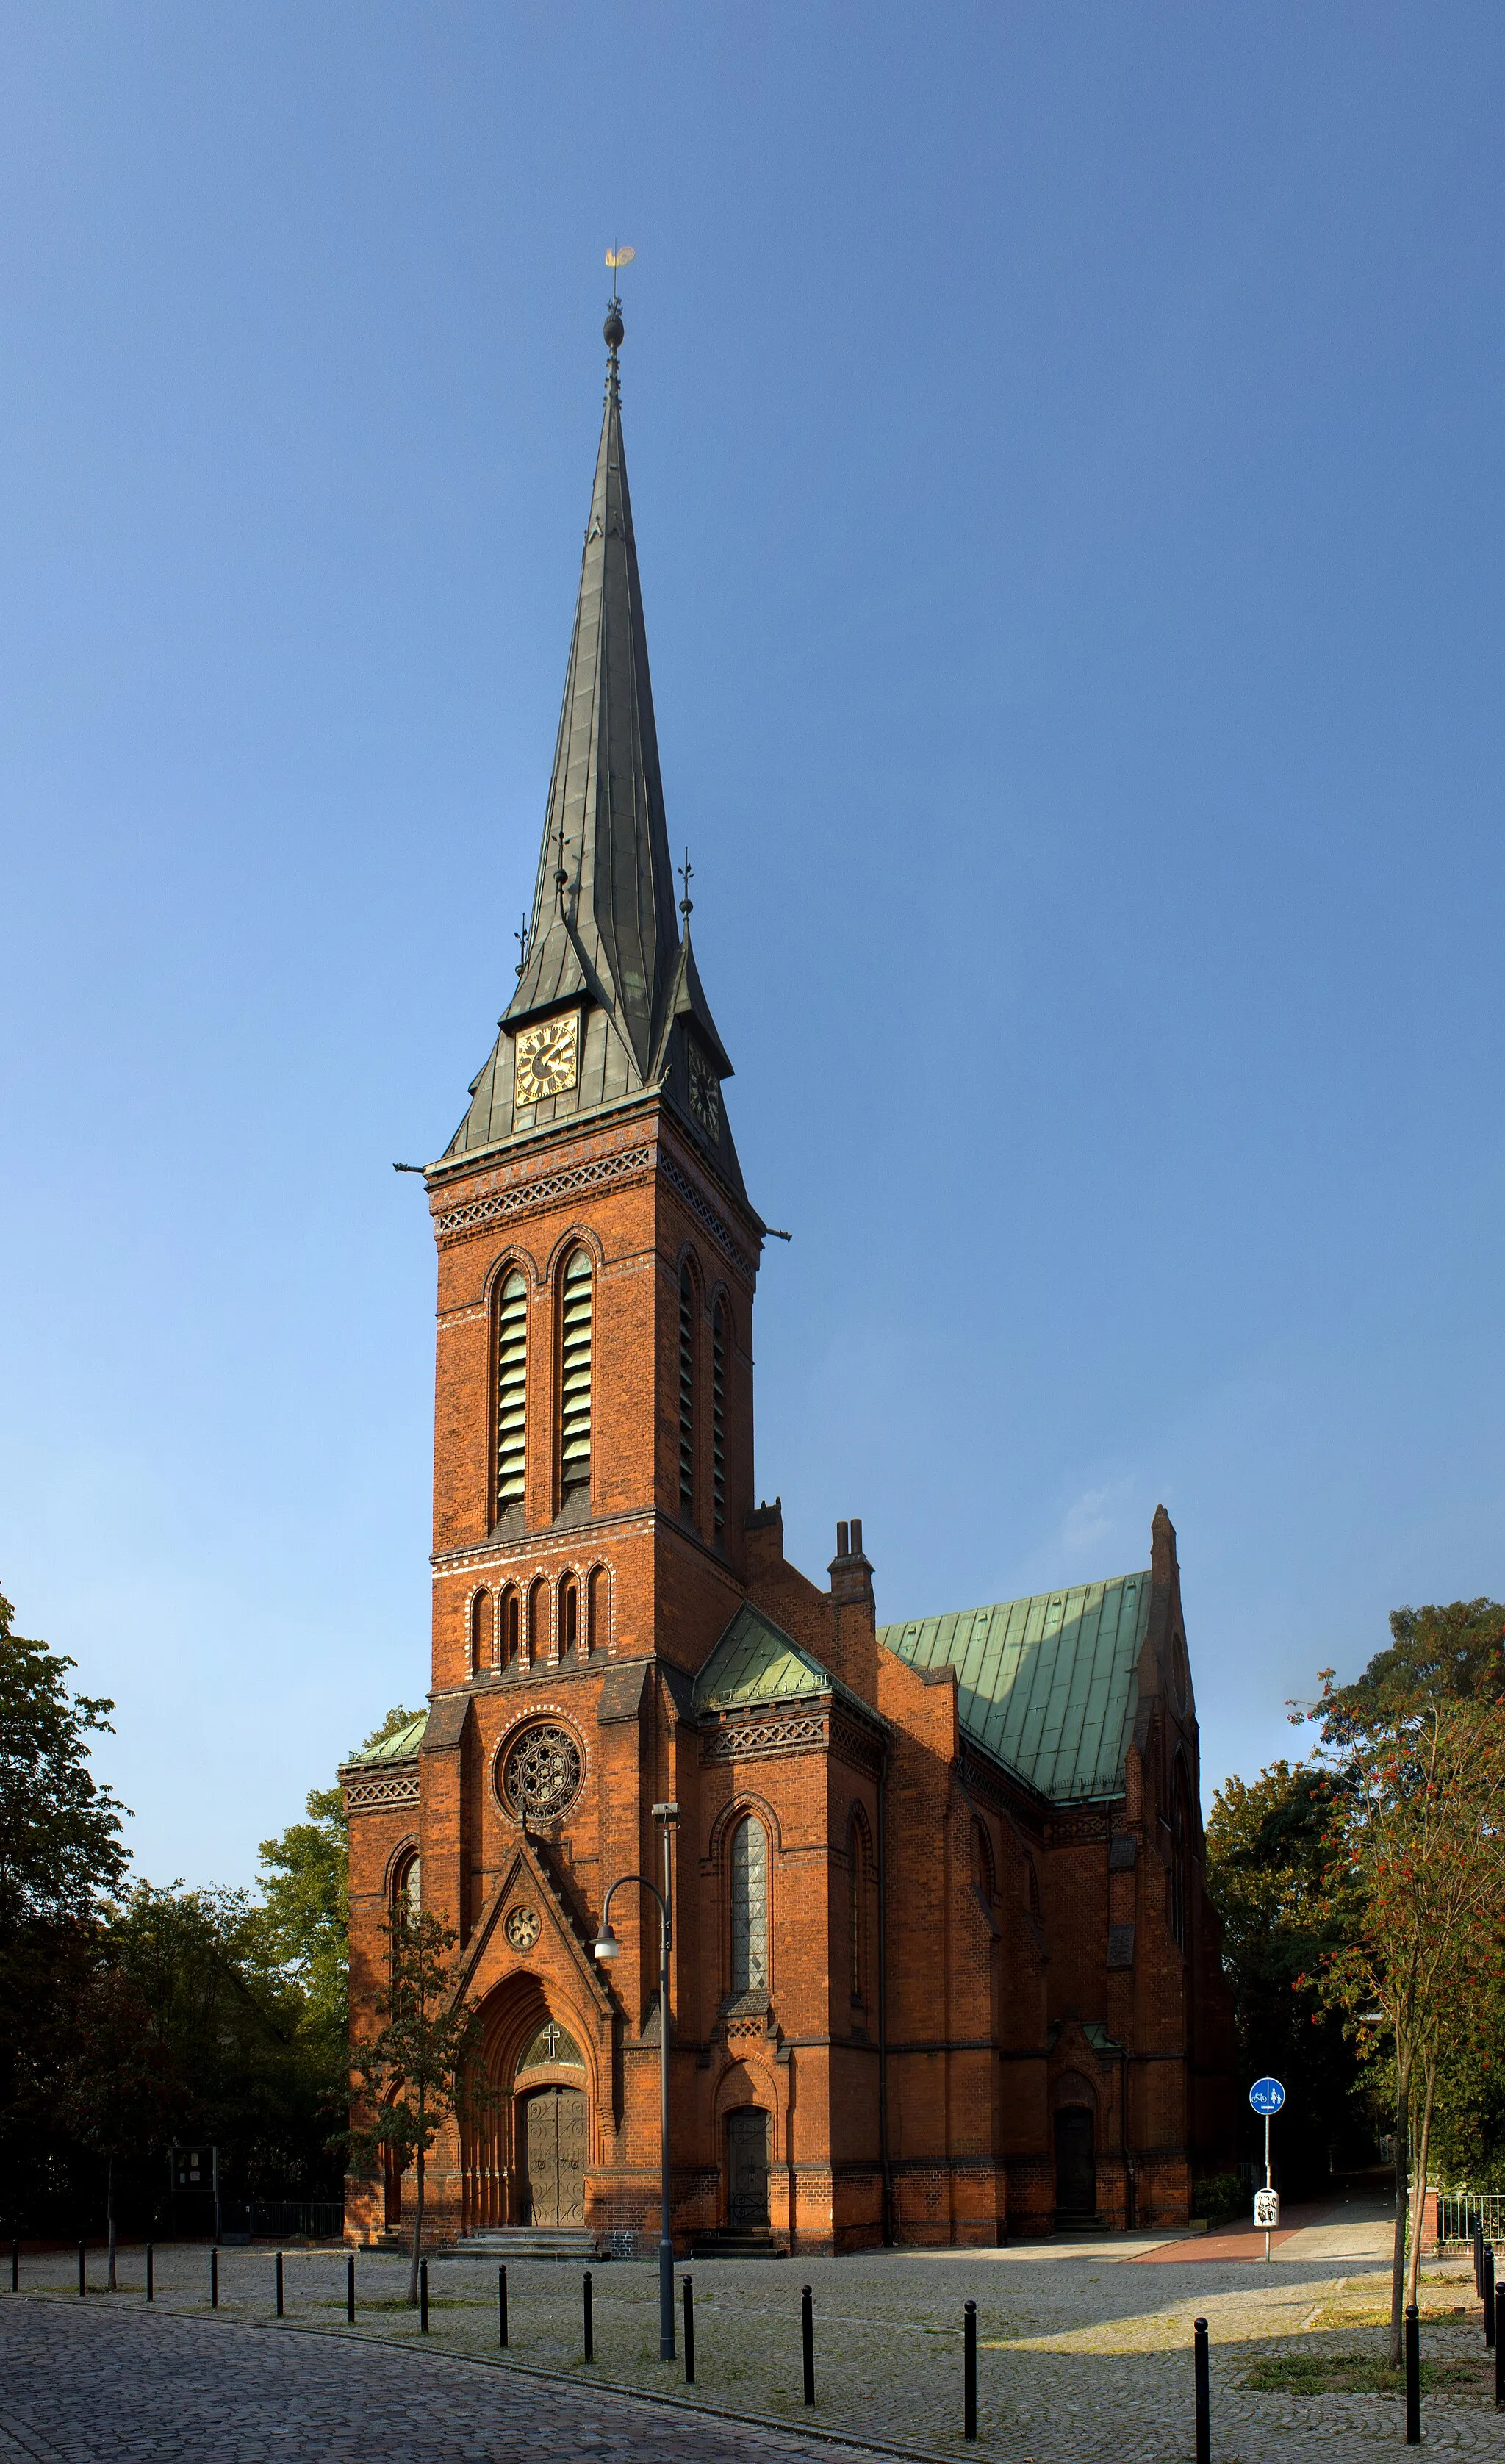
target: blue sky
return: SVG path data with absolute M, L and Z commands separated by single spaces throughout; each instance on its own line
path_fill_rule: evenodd
M 432 1259 L 420 1185 L 389 1168 L 441 1150 L 493 1035 L 535 866 L 599 414 L 606 245 L 631 240 L 623 396 L 672 835 L 694 849 L 699 965 L 738 1073 L 727 1095 L 753 1199 L 796 1238 L 767 1255 L 758 1311 L 759 1488 L 783 1495 L 791 1555 L 818 1573 L 839 1516 L 861 1513 L 886 1618 L 962 1606 L 1144 1564 L 1157 1499 L 1178 1523 L 1207 1788 L 1295 1746 L 1283 1703 L 1380 1647 L 1392 1604 L 1501 1592 L 1502 1412 L 1502 163 L 1505 21 L 1496 6 L 891 6 L 89 5 L 0 8 L 0 828 L 3 838 L 0 1576 L 19 1614 L 120 1705 L 101 1761 L 136 1810 L 131 1843 L 152 1878 L 237 1881 L 352 1741 L 427 1683 Z

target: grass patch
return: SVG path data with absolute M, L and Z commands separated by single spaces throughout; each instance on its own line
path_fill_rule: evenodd
M 1293 2353 L 1273 2356 L 1250 2364 L 1237 2382 L 1244 2390 L 1315 2395 L 1336 2393 L 1405 2394 L 1404 2369 L 1390 2366 L 1386 2356 L 1361 2352 L 1316 2355 Z M 1421 2381 L 1423 2391 L 1471 2387 L 1479 2383 L 1479 2367 L 1465 2361 L 1422 2361 Z

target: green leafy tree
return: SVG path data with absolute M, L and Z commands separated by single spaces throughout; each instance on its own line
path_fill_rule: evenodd
M 1372 1657 L 1360 1678 L 1344 1687 L 1332 1683 L 1332 1671 L 1321 1672 L 1324 1693 L 1315 1711 L 1328 1742 L 1338 1744 L 1350 1732 L 1361 1737 L 1378 1722 L 1393 1721 L 1439 1700 L 1494 1699 L 1505 1692 L 1505 1606 L 1483 1596 L 1469 1602 L 1399 1608 L 1390 1613 L 1391 1646 Z
M 384 1925 L 388 1952 L 387 1983 L 376 2000 L 377 2033 L 357 2049 L 352 2067 L 369 2121 L 347 2136 L 354 2161 L 374 2167 L 387 2151 L 401 2172 L 415 2169 L 415 2193 L 409 2302 L 416 2303 L 425 2200 L 426 2159 L 441 2127 L 459 2108 L 467 2094 L 468 2075 L 479 2027 L 479 2013 L 458 1993 L 454 1954 L 458 1936 L 432 1914 L 397 1911 Z
M 348 1909 L 348 1829 L 340 1788 L 311 1791 L 306 1799 L 306 1818 L 259 1845 L 261 1904 L 258 1924 L 265 1958 L 303 1994 L 304 2023 L 331 2042 L 343 2063 L 347 2032 Z
M 14 1633 L 12 1604 L 0 1595 L 0 1952 L 30 1925 L 59 1923 L 87 1916 L 122 1882 L 129 1859 L 120 1834 L 124 1806 L 90 1771 L 90 1735 L 110 1732 L 111 1700 L 70 1694 L 66 1677 L 76 1662 Z

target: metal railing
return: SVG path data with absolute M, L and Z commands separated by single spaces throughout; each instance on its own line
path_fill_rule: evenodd
M 1505 2242 L 1505 2193 L 1457 2192 L 1437 2192 L 1437 2233 L 1439 2249 L 1454 2246 L 1465 2247 L 1472 2241 L 1476 2222 L 1492 2245 Z
M 344 2221 L 343 2201 L 276 2201 L 259 2199 L 249 2202 L 245 2210 L 248 2233 L 254 2239 L 334 2239 L 343 2237 Z

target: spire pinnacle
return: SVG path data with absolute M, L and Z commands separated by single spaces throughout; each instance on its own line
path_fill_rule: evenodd
M 694 876 L 694 869 L 691 864 L 688 846 L 686 846 L 683 864 L 677 869 L 683 881 L 683 895 L 679 904 L 679 911 L 687 924 L 694 906 L 690 895 L 690 883 Z

